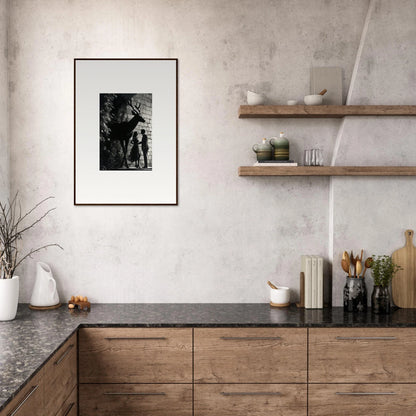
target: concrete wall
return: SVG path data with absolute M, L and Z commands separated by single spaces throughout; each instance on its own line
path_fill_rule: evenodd
M 325 154 L 325 164 L 329 164 L 340 125 L 340 120 L 238 120 L 238 106 L 244 103 L 247 88 L 267 94 L 270 103 L 284 103 L 291 98 L 300 100 L 309 89 L 309 66 L 341 66 L 344 71 L 344 98 L 348 90 L 369 3 L 362 0 L 122 0 L 18 0 L 12 2 L 10 11 L 11 125 L 12 190 L 21 190 L 26 208 L 47 195 L 55 195 L 56 212 L 29 234 L 24 243 L 26 250 L 39 242 L 60 242 L 65 252 L 51 249 L 36 257 L 51 264 L 57 278 L 62 300 L 76 293 L 87 294 L 94 302 L 265 302 L 268 298 L 267 280 L 297 288 L 301 253 L 313 253 L 336 259 L 334 286 L 339 291 L 338 255 L 341 247 L 391 252 L 401 241 L 402 228 L 411 227 L 411 200 L 401 206 L 398 201 L 415 183 L 414 179 L 342 179 L 336 187 L 328 178 L 254 178 L 237 176 L 237 168 L 254 162 L 253 144 L 284 130 L 291 142 L 291 157 L 300 160 L 304 148 L 323 147 Z M 175 57 L 179 59 L 179 207 L 73 207 L 73 57 Z M 413 101 L 407 90 L 416 63 L 409 40 L 413 34 L 410 20 L 416 7 L 413 1 L 377 0 L 377 11 L 372 19 L 368 39 L 357 79 L 357 91 L 371 103 L 397 103 Z M 383 129 L 386 144 L 391 139 L 405 150 L 413 147 L 414 125 L 412 121 L 399 119 L 349 120 L 336 163 L 343 163 L 342 156 L 356 148 L 362 162 L 369 151 L 375 163 L 397 164 L 397 158 L 387 159 L 384 147 L 373 146 L 376 136 L 372 128 Z M 23 278 L 21 301 L 28 301 L 33 283 L 34 264 L 30 261 L 18 272 Z M 368 194 L 374 181 L 378 184 L 374 197 L 356 196 L 355 187 L 360 186 Z M 388 206 L 388 216 L 380 215 L 380 198 Z M 328 232 L 334 210 L 334 245 Z M 386 42 L 390 34 L 404 39 L 403 43 Z M 398 222 L 392 215 L 397 208 L 403 221 Z M 397 62 L 405 56 L 408 62 Z M 331 189 L 335 199 L 330 201 Z
M 9 124 L 8 101 L 9 94 L 8 89 L 8 64 L 7 60 L 8 52 L 8 7 L 7 0 L 0 0 L 0 150 L 0 201 L 5 202 L 9 196 L 10 185 L 9 176 L 9 149 L 8 130 Z

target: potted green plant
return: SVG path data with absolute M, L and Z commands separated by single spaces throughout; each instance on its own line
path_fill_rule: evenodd
M 371 265 L 373 280 L 374 278 L 374 287 L 371 298 L 372 311 L 377 314 L 386 314 L 390 313 L 390 307 L 391 299 L 389 289 L 390 284 L 394 276 L 402 267 L 394 263 L 391 256 L 385 255 L 373 256 L 373 260 Z
M 35 220 L 33 219 L 34 211 L 47 201 L 53 197 L 45 198 L 25 213 L 22 212 L 21 206 L 17 192 L 13 199 L 9 200 L 5 203 L 0 202 L 0 321 L 11 320 L 15 318 L 17 311 L 19 291 L 19 277 L 15 275 L 16 268 L 29 257 L 41 250 L 52 246 L 56 246 L 62 249 L 58 244 L 47 244 L 30 250 L 22 256 L 19 250 L 19 241 L 22 240 L 24 233 L 32 228 L 40 222 L 51 212 L 56 208 L 51 208 Z

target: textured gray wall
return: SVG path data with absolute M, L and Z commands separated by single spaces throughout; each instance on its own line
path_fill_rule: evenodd
M 40 242 L 57 241 L 65 247 L 64 253 L 51 249 L 37 257 L 51 264 L 57 278 L 62 300 L 71 294 L 84 293 L 96 302 L 260 302 L 268 300 L 267 280 L 297 288 L 301 253 L 313 253 L 336 259 L 334 287 L 339 291 L 338 256 L 341 248 L 365 248 L 387 252 L 397 248 L 390 231 L 400 235 L 402 227 L 411 227 L 411 204 L 400 205 L 398 198 L 414 185 L 414 179 L 340 179 L 337 186 L 327 178 L 254 178 L 237 176 L 237 166 L 255 162 L 251 145 L 284 130 L 291 141 L 291 157 L 300 159 L 304 148 L 319 146 L 325 149 L 325 163 L 329 164 L 340 120 L 238 120 L 238 106 L 244 103 L 247 88 L 267 93 L 270 102 L 283 103 L 290 98 L 301 99 L 309 89 L 309 66 L 341 66 L 344 71 L 344 98 L 347 93 L 369 2 L 361 0 L 174 0 L 60 0 L 18 0 L 11 3 L 10 27 L 12 188 L 21 190 L 26 206 L 49 194 L 56 195 L 57 212 L 30 234 L 24 244 L 27 249 Z M 179 207 L 73 207 L 73 57 L 175 57 L 179 59 Z M 416 59 L 393 42 L 377 42 L 377 35 L 389 39 L 388 33 L 409 40 L 413 32 L 409 24 L 402 26 L 395 13 L 394 6 L 400 3 L 401 12 L 408 23 L 416 6 L 414 1 L 378 1 L 377 12 L 370 26 L 369 41 L 359 72 L 355 100 L 367 99 L 370 103 L 412 101 L 407 88 Z M 414 124 L 409 120 L 355 119 L 348 122 L 337 162 L 343 163 L 343 155 L 357 148 L 359 165 L 370 151 L 375 164 L 380 160 L 389 164 L 383 147 L 371 146 L 374 129 L 386 128 L 385 142 L 393 141 L 406 149 L 413 148 Z M 24 277 L 21 300 L 28 300 L 33 283 L 34 265 L 30 262 L 18 272 Z M 333 249 L 330 244 L 329 225 L 332 208 L 335 212 Z M 398 73 L 398 49 L 410 60 Z M 363 191 L 370 192 L 372 182 L 377 184 L 375 197 L 364 196 Z M 381 215 L 380 198 L 387 205 L 388 215 Z M 399 208 L 403 224 L 390 215 Z M 336 196 L 333 205 L 329 199 L 331 188 Z M 399 134 L 407 125 L 410 129 L 405 136 Z
M 9 155 L 8 125 L 9 119 L 8 114 L 8 72 L 7 57 L 8 53 L 7 44 L 8 13 L 7 0 L 0 0 L 0 201 L 4 202 L 9 196 L 9 190 L 10 186 L 9 177 Z

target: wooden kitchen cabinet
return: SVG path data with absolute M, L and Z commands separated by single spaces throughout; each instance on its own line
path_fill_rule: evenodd
M 77 416 L 78 414 L 78 396 L 77 387 L 74 387 L 69 397 L 66 399 L 56 415 L 57 416 Z
M 138 415 L 155 416 L 192 416 L 192 384 L 82 384 L 79 391 L 80 397 L 80 416 L 134 416 Z
M 262 416 L 307 416 L 307 388 L 306 384 L 197 384 L 195 386 L 194 401 L 194 416 L 232 416 L 239 415 Z
M 194 367 L 196 383 L 307 383 L 307 328 L 287 328 L 196 328 L 194 335 Z
M 32 378 L 28 383 L 4 409 L 0 412 L 0 416 L 44 416 L 43 391 L 43 368 L 39 373 Z
M 314 383 L 416 383 L 416 363 L 415 359 L 416 343 L 416 328 L 311 328 L 309 332 L 309 382 Z
M 86 328 L 79 331 L 79 383 L 192 383 L 192 328 Z
M 74 334 L 51 358 L 44 366 L 44 411 L 43 416 L 55 416 L 64 404 L 66 400 L 70 395 L 77 383 L 77 334 Z
M 412 416 L 416 414 L 416 390 L 414 385 L 410 384 L 313 384 L 309 386 L 309 416 L 355 416 L 359 415 L 372 416 Z

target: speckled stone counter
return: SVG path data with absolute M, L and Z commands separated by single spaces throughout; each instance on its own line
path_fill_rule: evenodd
M 48 311 L 31 311 L 27 305 L 20 304 L 16 319 L 9 322 L 0 322 L 0 411 L 42 366 L 47 360 L 79 327 L 106 327 L 110 326 L 139 327 L 288 327 L 416 327 L 416 309 L 400 309 L 387 316 L 375 315 L 370 312 L 363 314 L 352 314 L 344 313 L 342 308 L 331 308 L 320 310 L 306 310 L 293 307 L 278 310 L 266 304 L 94 304 L 90 312 L 70 311 L 64 306 L 56 310 Z

